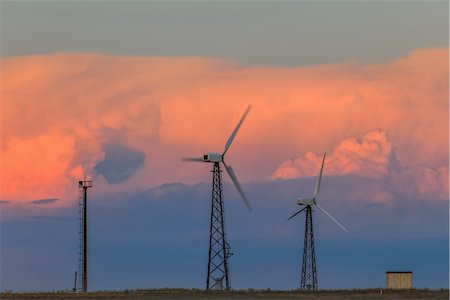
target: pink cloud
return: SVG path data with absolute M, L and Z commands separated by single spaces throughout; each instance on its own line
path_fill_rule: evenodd
M 375 130 L 358 137 L 344 139 L 337 144 L 327 156 L 324 168 L 324 176 L 354 175 L 362 177 L 377 179 L 388 179 L 384 186 L 374 185 L 372 190 L 365 190 L 363 195 L 356 195 L 356 199 L 370 198 L 373 203 L 386 203 L 394 201 L 394 194 L 415 198 L 448 200 L 449 186 L 448 182 L 449 174 L 448 166 L 441 166 L 437 168 L 418 166 L 401 166 L 394 155 L 393 146 L 386 133 L 380 130 Z M 272 174 L 272 179 L 287 179 L 317 176 L 322 160 L 322 154 L 307 152 L 301 157 L 283 162 Z
M 66 191 L 68 186 L 76 186 L 70 180 L 70 174 L 80 175 L 76 167 L 72 168 L 72 163 L 75 153 L 73 138 L 69 136 L 53 135 L 42 135 L 37 137 L 31 138 L 26 140 L 13 138 L 9 140 L 7 149 L 2 152 L 2 166 L 1 170 L 2 186 L 2 196 L 11 201 L 23 201 L 32 199 L 45 198 L 49 196 L 57 198 L 66 196 Z
M 95 178 L 97 192 L 113 192 L 158 185 L 166 182 L 181 181 L 189 184 L 209 180 L 208 166 L 180 163 L 179 157 L 198 155 L 212 151 L 220 151 L 247 104 L 253 104 L 253 108 L 227 155 L 241 181 L 266 180 L 284 163 L 282 178 L 315 174 L 317 159 L 326 149 L 336 148 L 334 163 L 328 166 L 328 172 L 373 177 L 385 176 L 388 167 L 386 154 L 395 146 L 397 159 L 403 167 L 424 166 L 423 179 L 444 182 L 446 170 L 435 172 L 448 164 L 448 49 L 420 49 L 387 64 L 365 65 L 352 62 L 308 67 L 277 68 L 273 67 L 243 67 L 229 61 L 200 58 L 126 57 L 91 54 L 57 54 L 1 59 L 2 84 L 1 91 L 1 199 L 25 202 L 34 199 L 56 197 L 60 206 L 75 193 L 72 185 L 84 171 L 95 177 L 94 168 L 105 156 L 103 145 L 113 140 L 143 152 L 147 157 L 145 166 L 124 183 L 111 186 L 100 175 Z M 312 152 L 303 158 L 302 168 L 285 159 Z M 372 131 L 371 135 L 361 135 Z
M 327 175 L 340 175 L 353 174 L 365 177 L 377 178 L 388 174 L 388 165 L 392 150 L 392 144 L 388 139 L 386 133 L 380 130 L 365 133 L 361 138 L 347 138 L 342 140 L 333 149 L 326 159 Z M 279 178 L 283 179 L 316 176 L 322 160 L 322 154 L 316 154 L 312 152 L 307 152 L 304 156 L 292 160 L 288 160 L 281 164 L 272 175 L 273 179 Z

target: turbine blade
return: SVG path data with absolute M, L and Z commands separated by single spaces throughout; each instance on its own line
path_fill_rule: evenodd
M 240 195 L 247 207 L 250 211 L 252 210 L 251 206 L 244 193 L 239 182 L 238 181 L 236 176 L 231 166 L 225 164 L 225 162 L 223 162 L 224 165 L 228 174 L 232 180 Z
M 288 220 L 292 219 L 292 218 L 307 208 L 307 206 L 306 206 L 300 210 L 287 219 Z
M 184 157 L 180 159 L 183 161 L 198 162 L 204 162 L 203 158 L 188 158 Z
M 314 200 L 318 194 L 319 193 L 321 180 L 322 174 L 323 169 L 326 155 L 326 151 L 324 154 L 322 163 L 320 171 L 317 179 L 316 180 L 315 188 L 313 198 Z
M 227 142 L 225 145 L 223 154 L 224 156 L 233 141 L 241 125 L 252 107 L 253 106 L 249 105 L 246 110 L 244 114 L 239 122 L 237 126 L 232 133 Z
M 317 207 L 321 210 L 329 217 L 345 231 L 348 232 L 348 230 L 342 225 L 333 217 L 323 208 L 318 204 L 316 202 Z

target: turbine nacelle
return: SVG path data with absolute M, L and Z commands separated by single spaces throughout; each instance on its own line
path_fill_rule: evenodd
M 219 153 L 208 153 L 203 155 L 203 161 L 206 162 L 211 162 L 215 163 L 222 162 L 223 160 L 223 155 Z
M 326 154 L 326 152 L 323 157 L 323 158 L 319 174 L 316 181 L 313 197 L 312 199 L 300 199 L 302 198 L 297 199 L 297 201 L 298 205 L 302 205 L 305 206 L 290 217 L 287 219 L 289 220 L 300 213 L 304 210 L 309 206 L 311 206 L 315 205 L 345 231 L 348 232 L 346 228 L 343 226 L 322 207 L 316 202 L 316 198 L 319 194 L 322 175 L 325 160 Z
M 297 200 L 298 205 L 303 205 L 308 206 L 308 205 L 310 206 L 314 204 L 315 204 L 315 200 L 313 199 L 301 199 L 301 198 Z

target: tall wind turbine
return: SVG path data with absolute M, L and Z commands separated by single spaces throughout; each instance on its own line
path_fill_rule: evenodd
M 313 230 L 312 215 L 312 206 L 315 205 L 321 210 L 346 232 L 348 232 L 346 228 L 342 225 L 323 208 L 317 203 L 316 199 L 319 193 L 321 180 L 326 154 L 325 152 L 319 174 L 316 182 L 313 197 L 309 199 L 298 199 L 298 205 L 306 206 L 287 219 L 289 220 L 303 211 L 306 210 L 305 234 L 304 239 L 304 245 L 302 265 L 301 283 L 300 288 L 302 290 L 317 290 L 318 288 L 316 264 Z
M 182 158 L 183 161 L 188 161 L 212 163 L 213 167 L 212 171 L 213 175 L 212 186 L 212 198 L 211 207 L 208 264 L 206 284 L 206 289 L 224 289 L 228 290 L 231 288 L 229 264 L 228 259 L 232 254 L 226 236 L 224 214 L 224 208 L 222 182 L 220 163 L 222 163 L 248 209 L 251 210 L 251 207 L 231 166 L 226 164 L 224 160 L 225 155 L 233 141 L 239 129 L 251 108 L 250 104 L 226 143 L 222 154 L 218 153 L 205 153 L 202 158 Z

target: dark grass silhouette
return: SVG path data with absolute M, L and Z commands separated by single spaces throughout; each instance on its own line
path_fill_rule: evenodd
M 0 299 L 305 299 L 339 299 L 343 300 L 370 299 L 449 299 L 449 289 L 434 290 L 422 289 L 398 290 L 379 289 L 351 290 L 323 290 L 312 292 L 307 292 L 295 290 L 288 291 L 262 290 L 258 290 L 250 289 L 246 290 L 224 291 L 208 291 L 196 289 L 163 289 L 108 291 L 100 291 L 84 293 L 75 293 L 67 291 L 18 293 L 10 292 L 5 292 L 0 294 Z

